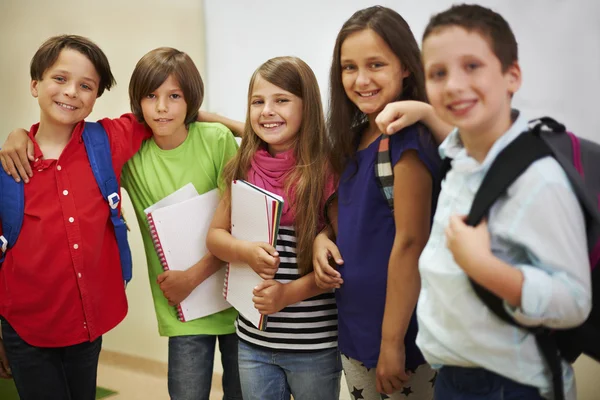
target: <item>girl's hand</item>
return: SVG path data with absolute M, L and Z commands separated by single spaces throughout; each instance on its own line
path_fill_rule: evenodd
M 313 264 L 314 268 L 316 285 L 322 289 L 326 289 L 339 288 L 343 282 L 340 273 L 330 265 L 330 261 L 332 258 L 336 265 L 343 265 L 343 260 L 336 244 L 329 238 L 325 232 L 321 232 L 316 237 L 313 244 Z
M 157 277 L 157 282 L 165 298 L 167 299 L 170 306 L 174 306 L 179 304 L 186 298 L 187 298 L 195 287 L 191 278 L 186 271 L 169 270 L 164 272 Z
M 274 280 L 265 280 L 256 287 L 253 292 L 254 295 L 253 300 L 256 309 L 263 315 L 269 315 L 280 311 L 287 306 L 285 299 L 285 285 Z
M 264 242 L 243 242 L 242 258 L 262 279 L 273 279 L 279 267 L 280 260 L 279 255 L 275 248 L 269 244 Z
M 379 360 L 376 369 L 376 388 L 378 393 L 386 394 L 390 395 L 395 392 L 401 390 L 405 382 L 410 378 L 405 369 L 405 349 L 403 341 L 387 341 L 383 339 L 381 344 Z
M 383 110 L 379 114 L 376 118 L 376 123 L 381 132 L 390 135 L 394 134 L 400 130 L 409 126 L 426 118 L 429 113 L 432 112 L 432 108 L 429 104 L 419 101 L 408 100 L 404 101 L 399 101 L 387 104 Z
M 483 265 L 483 260 L 491 254 L 490 237 L 487 222 L 485 219 L 476 227 L 468 226 L 465 222 L 466 216 L 453 215 L 450 219 L 445 231 L 448 249 L 450 250 L 457 264 L 469 275 L 472 269 Z
M 28 136 L 28 132 L 23 129 L 16 129 L 10 133 L 6 141 L 0 150 L 0 161 L 5 172 L 10 175 L 19 183 L 22 178 L 25 183 L 29 183 L 29 178 L 33 175 L 29 161 L 34 161 L 34 148 L 33 143 Z

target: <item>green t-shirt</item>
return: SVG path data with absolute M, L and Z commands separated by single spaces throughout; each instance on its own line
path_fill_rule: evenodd
M 200 195 L 222 185 L 222 171 L 224 166 L 236 153 L 238 146 L 230 130 L 218 123 L 205 123 L 195 122 L 190 125 L 187 139 L 178 147 L 171 150 L 161 150 L 152 139 L 145 141 L 140 149 L 123 168 L 121 182 L 131 198 L 141 230 L 148 266 L 148 270 L 160 336 L 175 336 L 205 334 L 210 336 L 235 333 L 234 322 L 238 312 L 232 308 L 198 319 L 187 322 L 179 322 L 175 307 L 169 306 L 157 282 L 157 277 L 163 270 L 154 248 L 143 210 L 191 182 Z

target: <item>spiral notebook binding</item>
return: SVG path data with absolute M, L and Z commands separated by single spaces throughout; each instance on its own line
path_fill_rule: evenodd
M 157 232 L 153 218 L 150 212 L 147 216 L 147 220 L 152 241 L 156 252 L 162 267 L 164 271 L 169 271 L 168 263 Z M 180 304 L 174 307 L 176 308 L 178 320 L 184 322 L 186 321 Z

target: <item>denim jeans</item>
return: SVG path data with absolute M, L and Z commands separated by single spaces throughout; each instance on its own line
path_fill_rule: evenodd
M 543 400 L 536 387 L 525 385 L 511 380 L 487 370 L 480 368 L 442 367 L 439 372 L 435 384 L 434 400 Z
M 269 350 L 240 341 L 239 346 L 239 358 L 240 378 L 244 400 L 290 400 L 290 394 L 294 396 L 294 400 L 330 400 L 339 398 L 341 373 L 341 362 L 337 348 L 305 353 L 297 353 Z
M 94 400 L 96 392 L 96 380 L 99 355 L 101 349 L 102 337 L 93 341 L 70 346 L 53 348 L 44 348 L 32 346 L 25 342 L 7 322 L 1 319 L 3 340 L 7 356 L 18 392 L 21 400 Z
M 171 400 L 209 400 L 212 381 L 215 346 L 218 339 L 223 369 L 223 376 L 222 383 L 225 400 L 242 400 L 238 368 L 238 342 L 236 333 L 221 336 L 205 335 L 178 336 L 169 338 L 168 387 Z

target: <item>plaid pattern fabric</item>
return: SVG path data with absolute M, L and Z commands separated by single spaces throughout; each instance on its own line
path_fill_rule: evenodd
M 378 185 L 383 195 L 386 199 L 390 208 L 393 212 L 394 208 L 393 193 L 393 186 L 394 182 L 393 169 L 391 162 L 390 147 L 390 138 L 388 135 L 382 134 L 379 143 L 375 166 L 375 177 L 376 175 Z

